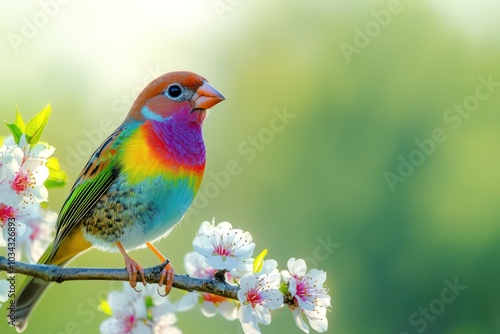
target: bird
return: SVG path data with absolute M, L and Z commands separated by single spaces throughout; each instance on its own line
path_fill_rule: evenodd
M 60 211 L 56 224 L 55 238 L 37 263 L 63 266 L 80 254 L 92 248 L 112 252 L 119 252 L 123 255 L 131 287 L 135 289 L 139 272 L 145 285 L 143 268 L 127 254 L 131 250 L 148 247 L 164 264 L 168 259 L 152 244 L 170 233 L 173 227 L 180 221 L 191 204 L 201 184 L 205 167 L 206 153 L 202 132 L 202 125 L 209 109 L 225 99 L 203 76 L 187 71 L 165 73 L 149 83 L 137 97 L 123 122 L 95 151 L 79 175 Z M 25 330 L 30 315 L 49 283 L 38 278 L 28 277 L 15 299 L 16 319 L 14 323 L 18 333 Z M 169 262 L 162 272 L 159 286 L 165 285 L 165 294 L 169 293 L 173 282 L 174 270 Z

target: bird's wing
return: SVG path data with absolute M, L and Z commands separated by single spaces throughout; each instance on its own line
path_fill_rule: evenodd
M 81 220 L 116 180 L 120 172 L 120 168 L 116 160 L 117 150 L 121 140 L 121 135 L 125 128 L 122 126 L 109 136 L 94 153 L 80 174 L 61 210 L 56 227 L 56 235 L 52 250 L 53 254 L 60 244 L 77 225 Z

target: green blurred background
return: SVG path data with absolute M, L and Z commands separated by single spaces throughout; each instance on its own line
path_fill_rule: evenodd
M 500 4 L 494 0 L 376 1 L 284 1 L 261 2 L 240 0 L 202 1 L 130 0 L 122 1 L 3 1 L 0 13 L 0 118 L 12 120 L 16 104 L 26 119 L 50 102 L 54 111 L 43 138 L 57 148 L 57 154 L 73 182 L 92 151 L 123 119 L 132 100 L 147 82 L 163 72 L 184 69 L 202 74 L 228 98 L 213 110 L 204 127 L 208 158 L 206 174 L 201 190 L 207 201 L 198 200 L 187 220 L 158 245 L 171 259 L 178 272 L 183 273 L 183 255 L 190 250 L 193 236 L 202 220 L 225 220 L 252 232 L 259 251 L 266 247 L 284 270 L 288 257 L 306 257 L 308 264 L 327 271 L 333 308 L 329 315 L 329 333 L 434 333 L 457 334 L 500 333 L 499 199 L 500 193 L 499 112 L 500 86 L 482 87 L 478 77 L 500 81 Z M 105 316 L 98 311 L 96 300 L 104 298 L 111 285 L 105 282 L 68 282 L 51 288 L 32 317 L 26 333 L 94 333 Z M 198 310 L 179 314 L 178 326 L 186 333 L 240 333 L 239 322 L 225 322 L 220 316 L 205 319 Z M 72 266 L 123 267 L 122 256 L 93 250 L 73 261 Z M 287 309 L 275 312 L 271 326 L 261 326 L 263 333 L 300 333 Z M 418 162 L 412 174 L 389 187 L 385 172 L 398 173 L 401 161 L 411 157 Z M 445 118 L 454 104 L 473 103 L 476 89 L 488 94 L 471 113 L 455 114 L 453 123 Z M 215 183 L 212 173 L 220 173 L 234 159 L 242 169 L 226 183 Z M 70 186 L 51 192 L 50 207 L 57 212 L 69 191 Z M 443 281 L 455 282 L 467 286 L 450 304 L 442 301 L 453 296 Z M 155 257 L 146 250 L 131 253 L 143 265 L 154 265 Z M 446 139 L 443 143 L 428 143 L 435 128 L 443 129 Z M 426 142 L 430 155 L 420 154 L 415 140 Z M 274 120 L 277 111 L 291 115 L 286 124 Z M 1 322 L 0 333 L 15 332 Z M 285 125 L 270 131 L 272 125 Z

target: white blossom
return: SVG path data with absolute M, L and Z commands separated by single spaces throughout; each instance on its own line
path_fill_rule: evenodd
M 24 253 L 29 263 L 36 263 L 53 240 L 53 235 L 55 231 L 55 226 L 58 216 L 55 212 L 41 208 L 40 204 L 33 205 L 33 211 L 25 217 L 26 228 L 26 232 L 16 238 L 16 260 L 20 261 L 22 253 L 23 255 Z
M 309 327 L 303 319 L 302 314 L 306 316 L 309 321 L 309 325 L 317 332 L 325 332 L 328 328 L 328 321 L 326 317 L 327 308 L 330 307 L 330 297 L 327 289 L 323 287 L 326 280 L 326 272 L 314 269 L 306 272 L 307 268 L 304 260 L 292 258 L 287 262 L 288 269 L 281 272 L 283 279 L 287 282 L 289 291 L 294 302 L 294 306 L 292 306 L 295 321 L 298 327 L 305 332 L 309 334 Z
M 206 257 L 207 264 L 216 269 L 225 269 L 230 270 L 245 267 L 245 261 L 251 258 L 255 245 L 252 241 L 251 234 L 240 229 L 233 229 L 229 222 L 222 222 L 216 225 L 205 220 L 202 224 L 193 242 L 193 248 L 200 254 Z
M 271 322 L 271 315 L 270 310 L 277 309 L 283 305 L 283 295 L 279 289 L 280 285 L 280 275 L 276 268 L 278 264 L 273 260 L 266 260 L 261 271 L 255 274 L 249 273 L 242 277 L 240 281 L 240 289 L 238 292 L 238 299 L 240 303 L 240 307 L 238 311 L 238 317 L 246 334 L 257 334 L 261 333 L 258 325 L 261 323 L 268 326 Z
M 186 294 L 179 300 L 178 309 L 180 311 L 188 310 L 201 303 L 201 311 L 204 316 L 209 317 L 213 317 L 218 313 L 228 320 L 232 321 L 237 317 L 237 307 L 235 301 L 230 299 L 209 293 L 193 291 Z M 206 262 L 205 257 L 195 252 L 191 252 L 185 255 L 184 262 L 186 272 L 189 276 L 199 278 L 212 279 L 217 271 L 211 267 Z M 230 282 L 232 278 L 230 274 L 226 272 L 226 281 Z
M 4 176 L 0 184 L 0 202 L 12 206 L 26 206 L 36 202 L 40 203 L 48 200 L 48 192 L 44 184 L 49 175 L 49 171 L 45 164 L 45 159 L 39 158 L 30 158 L 26 156 L 21 148 L 13 146 L 7 148 L 2 158 L 2 168 Z
M 26 226 L 24 222 L 28 219 L 29 214 L 18 208 L 4 204 L 5 203 L 0 203 L 0 227 L 1 231 L 0 240 L 0 247 L 6 246 L 10 236 L 12 238 L 9 240 L 16 240 L 24 234 L 26 230 Z
M 124 283 L 124 291 L 113 291 L 108 295 L 107 306 L 112 317 L 104 321 L 100 326 L 100 332 L 104 334 L 142 334 L 146 333 L 155 334 L 181 334 L 180 330 L 172 325 L 178 320 L 175 316 L 175 307 L 166 297 L 162 297 L 157 293 L 158 288 L 158 284 L 149 284 L 140 288 L 141 292 L 137 292 L 129 287 L 128 283 Z

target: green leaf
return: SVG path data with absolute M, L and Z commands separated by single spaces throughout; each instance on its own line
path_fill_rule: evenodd
M 15 124 L 10 124 L 6 122 L 5 123 L 10 130 L 13 135 L 14 139 L 17 144 L 19 144 L 20 138 L 22 136 L 22 132 L 21 131 Z
M 46 165 L 49 170 L 49 174 L 48 178 L 45 182 L 44 185 L 48 188 L 63 187 L 68 181 L 68 175 L 61 168 L 58 159 L 54 157 L 50 157 L 47 161 Z
M 253 263 L 253 272 L 256 273 L 262 270 L 264 259 L 268 252 L 268 249 L 264 249 L 255 259 Z
M 48 103 L 43 109 L 30 120 L 26 126 L 26 132 L 28 144 L 35 145 L 40 139 L 44 128 L 47 123 L 51 113 L 51 108 Z
M 145 298 L 145 302 L 146 308 L 150 308 L 154 306 L 154 302 L 152 297 L 150 296 L 146 296 Z
M 279 289 L 285 296 L 289 296 L 290 294 L 289 290 L 288 285 L 287 283 L 282 283 Z
M 16 105 L 16 118 L 14 122 L 14 123 L 22 133 L 25 133 L 26 126 L 24 121 L 22 118 L 21 114 L 20 114 L 18 109 Z

